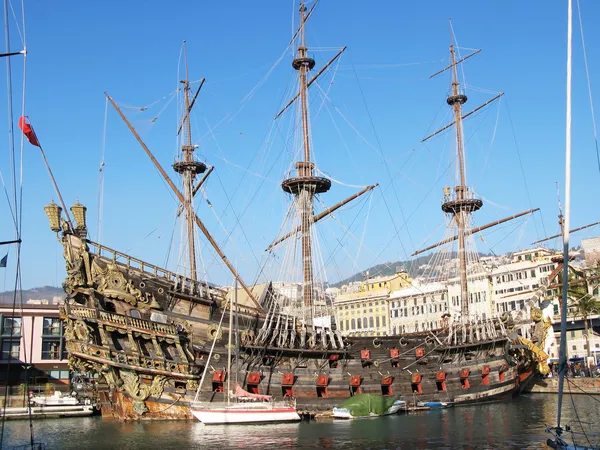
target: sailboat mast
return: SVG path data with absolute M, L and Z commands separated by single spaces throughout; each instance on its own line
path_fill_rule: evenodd
M 460 92 L 457 70 L 457 64 L 454 45 L 450 44 L 452 75 L 452 94 L 447 97 L 447 102 L 453 109 L 455 118 L 456 140 L 456 147 L 459 176 L 458 185 L 454 187 L 455 195 L 454 200 L 447 195 L 442 207 L 443 211 L 452 214 L 458 228 L 458 248 L 461 295 L 461 319 L 466 319 L 469 314 L 466 243 L 467 229 L 470 213 L 482 207 L 482 200 L 471 198 L 466 183 L 466 173 L 463 140 L 462 115 L 462 106 L 467 100 L 467 96 Z
M 567 349 L 566 336 L 567 332 L 568 294 L 569 245 L 570 229 L 570 206 L 571 184 L 571 101 L 572 75 L 572 0 L 568 0 L 567 54 L 566 95 L 566 138 L 565 181 L 565 204 L 563 222 L 563 269 L 562 292 L 561 320 L 559 356 L 559 374 L 558 397 L 557 426 L 559 429 L 561 423 L 562 403 L 564 387 L 564 381 L 567 369 Z
M 183 184 L 184 206 L 186 213 L 186 218 L 190 275 L 190 279 L 197 280 L 197 272 L 194 229 L 195 218 L 193 201 L 194 181 L 196 175 L 202 173 L 206 170 L 206 166 L 202 163 L 194 161 L 193 155 L 195 147 L 192 143 L 190 116 L 190 85 L 187 58 L 186 43 L 184 40 L 185 79 L 179 82 L 183 85 L 184 103 L 185 110 L 183 122 L 183 127 L 185 131 L 185 136 L 182 140 L 183 143 L 181 148 L 183 156 L 183 160 L 175 163 L 173 167 L 183 178 Z
M 303 136 L 303 154 L 304 160 L 296 162 L 297 177 L 284 180 L 282 187 L 284 191 L 296 195 L 300 213 L 301 225 L 300 223 L 302 254 L 303 276 L 303 302 L 305 308 L 311 308 L 313 304 L 313 279 L 312 256 L 311 226 L 313 222 L 313 200 L 315 194 L 326 192 L 331 186 L 330 180 L 313 176 L 314 164 L 311 160 L 310 149 L 310 130 L 307 101 L 307 73 L 315 67 L 315 61 L 308 56 L 305 38 L 306 7 L 302 1 L 299 9 L 300 19 L 300 43 L 298 47 L 297 57 L 293 60 L 292 65 L 299 73 L 299 89 Z
M 233 306 L 234 296 L 231 296 L 229 303 L 229 323 L 228 346 L 228 353 L 227 376 L 227 403 L 230 404 L 231 379 L 231 360 L 232 340 L 233 318 Z M 237 285 L 238 284 L 234 283 L 234 295 L 237 295 Z M 237 359 L 237 352 L 236 357 Z

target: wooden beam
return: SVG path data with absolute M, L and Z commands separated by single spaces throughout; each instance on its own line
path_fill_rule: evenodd
M 318 214 L 313 217 L 313 223 L 314 223 L 331 214 L 338 209 L 356 198 L 373 189 L 379 185 L 377 184 L 371 185 L 356 193 L 344 200 Z M 268 251 L 280 243 L 299 232 L 301 227 L 299 226 L 293 230 L 289 232 L 282 237 L 272 243 L 265 251 Z
M 600 224 L 600 222 L 596 222 L 591 224 L 590 224 L 577 228 L 570 230 L 570 234 L 571 233 L 585 229 L 590 227 L 595 226 Z M 553 239 L 557 237 L 562 237 L 562 233 L 560 233 L 534 242 L 530 245 L 532 245 L 543 242 Z
M 467 114 L 463 115 L 461 119 L 464 119 L 468 117 L 501 97 L 505 94 L 500 92 L 500 94 L 488 101 L 473 110 Z M 454 121 L 430 135 L 426 137 L 420 141 L 422 143 L 426 141 L 444 131 L 454 125 L 457 121 Z
M 179 200 L 183 206 L 185 200 L 183 195 L 176 186 L 149 149 L 131 124 L 127 119 L 111 97 L 105 92 L 106 97 L 118 113 L 156 167 Z M 198 216 L 191 210 L 195 222 L 214 249 L 251 299 L 258 309 L 262 311 L 262 308 L 251 291 L 241 278 L 236 270 L 227 258 Z
M 322 67 L 316 75 L 307 83 L 306 87 L 308 88 L 340 55 L 344 52 L 347 47 L 345 45 L 326 65 Z M 298 92 L 286 105 L 274 118 L 275 121 L 282 113 L 287 110 L 288 107 L 292 105 L 295 100 L 301 95 Z
M 204 79 L 203 77 L 198 88 L 191 102 L 181 123 L 178 128 L 177 135 L 179 135 L 185 122 L 187 119 L 195 103 L 197 97 L 205 81 L 205 77 Z
M 502 219 L 498 220 L 482 226 L 473 229 L 465 233 L 466 236 L 474 234 L 497 225 L 517 218 L 540 210 L 536 208 Z M 422 253 L 440 246 L 447 243 L 452 242 L 458 239 L 458 236 L 453 236 L 453 237 L 445 239 L 435 244 L 421 250 L 415 252 L 410 256 L 415 256 Z

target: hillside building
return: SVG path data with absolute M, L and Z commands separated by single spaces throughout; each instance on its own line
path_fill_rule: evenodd
M 334 308 L 337 322 L 342 333 L 352 335 L 386 335 L 390 334 L 388 300 L 390 293 L 410 285 L 412 281 L 407 272 L 398 267 L 394 275 L 369 278 L 362 282 L 358 288 L 355 286 L 350 290 L 338 295 L 334 302 Z

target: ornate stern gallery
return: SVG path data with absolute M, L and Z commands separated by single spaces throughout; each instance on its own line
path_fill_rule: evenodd
M 172 326 L 161 312 L 161 301 L 166 301 L 166 292 L 174 289 L 172 284 L 165 281 L 176 279 L 173 274 L 87 240 L 86 207 L 78 202 L 70 208 L 74 219 L 74 224 L 68 214 L 63 219 L 61 207 L 52 202 L 45 207 L 52 231 L 56 232 L 64 249 L 67 277 L 63 284 L 67 298 L 60 312 L 65 328 L 66 345 L 71 369 L 80 372 L 101 374 L 108 387 L 108 391 L 100 393 L 102 404 L 112 403 L 117 391 L 124 390 L 131 401 L 117 405 L 121 415 L 127 418 L 129 405 L 140 417 L 150 410 L 146 402 L 150 396 L 159 400 L 165 391 L 174 393 L 197 388 L 199 369 L 195 364 L 185 321 Z M 150 287 L 145 278 L 162 274 L 165 282 L 155 279 Z M 170 414 L 182 414 L 176 406 Z M 129 277 L 123 274 L 125 267 Z M 206 289 L 198 285 L 194 289 Z

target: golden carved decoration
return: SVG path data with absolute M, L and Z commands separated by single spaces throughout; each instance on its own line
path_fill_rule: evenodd
M 150 396 L 158 398 L 163 394 L 164 386 L 168 379 L 166 376 L 158 375 L 154 377 L 150 386 L 141 382 L 138 374 L 132 371 L 120 370 L 120 377 L 123 383 L 123 389 L 132 397 L 134 410 L 140 415 L 145 414 L 148 410 L 145 402 Z
M 143 292 L 134 286 L 119 269 L 115 262 L 109 262 L 104 270 L 98 263 L 94 260 L 92 264 L 92 272 L 94 276 L 94 281 L 99 284 L 97 290 L 107 298 L 122 300 L 133 306 L 138 306 L 138 303 L 142 303 L 150 308 L 157 309 L 162 309 L 160 305 L 156 300 L 153 293 L 149 292 Z
M 539 322 L 543 318 L 543 314 L 541 309 L 536 307 L 533 307 L 532 306 L 530 316 L 531 314 L 531 320 L 535 322 Z
M 93 339 L 92 330 L 90 326 L 86 324 L 83 320 L 76 320 L 73 326 L 73 331 L 76 339 L 83 341 L 92 342 L 93 344 Z

